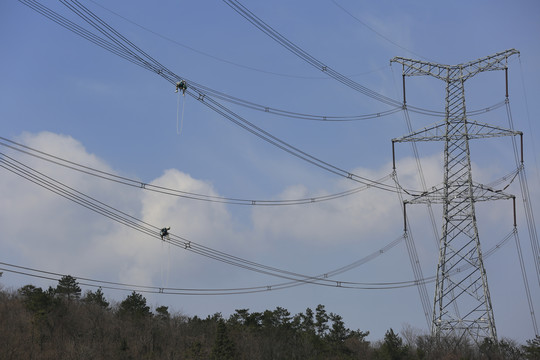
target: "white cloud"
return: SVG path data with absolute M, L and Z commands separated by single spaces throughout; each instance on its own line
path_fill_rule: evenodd
M 8 206 L 3 206 L 1 220 L 6 238 L 2 245 L 12 248 L 32 264 L 43 266 L 47 265 L 52 270 L 59 270 L 59 263 L 78 265 L 77 269 L 83 266 L 85 261 L 81 261 L 91 243 L 88 236 L 110 231 L 112 224 L 86 210 L 47 190 L 4 170 L 4 175 L 0 180 L 2 184 L 2 197 Z M 66 154 L 72 160 L 109 171 L 107 164 L 86 152 L 83 146 L 71 137 L 45 132 L 37 135 L 23 134 L 20 141 L 32 147 L 38 148 L 62 156 Z M 75 187 L 82 192 L 90 194 L 103 191 L 100 185 L 94 184 L 79 173 L 74 173 L 40 160 L 12 152 L 14 158 L 34 169 L 61 182 Z
M 299 206 L 281 207 L 268 209 L 264 208 L 256 208 L 253 212 L 253 221 L 255 229 L 262 236 L 270 234 L 275 237 L 284 237 L 313 245 L 347 244 L 356 243 L 361 239 L 375 236 L 394 237 L 402 230 L 402 217 L 399 201 L 395 193 L 369 188 L 354 195 L 331 201 Z M 399 180 L 403 187 L 419 189 L 415 159 L 406 158 L 398 162 Z M 427 184 L 432 184 L 440 174 L 439 155 L 422 160 L 422 165 Z M 278 198 L 283 199 L 289 199 L 328 195 L 326 191 L 310 195 L 305 187 L 299 185 L 286 188 Z M 391 164 L 386 164 L 378 170 L 373 170 L 358 168 L 352 172 L 370 179 L 380 179 L 390 174 Z M 336 181 L 334 188 L 334 193 L 345 191 L 361 185 L 346 179 L 341 179 Z M 393 186 L 393 180 L 387 179 L 385 183 Z
M 0 177 L 3 205 L 0 209 L 0 226 L 3 230 L 3 239 L 0 243 L 0 253 L 12 254 L 12 258 L 2 260 L 20 265 L 30 265 L 37 268 L 83 276 L 137 284 L 153 284 L 164 269 L 164 257 L 168 257 L 170 251 L 174 252 L 175 260 L 168 271 L 178 271 L 194 265 L 200 260 L 200 256 L 167 246 L 157 240 L 89 210 L 9 172 L 4 171 L 4 175 Z M 223 203 L 203 203 L 178 197 L 173 197 L 123 186 L 58 166 L 11 150 L 10 156 L 36 170 L 129 215 L 156 226 L 171 226 L 171 232 L 211 247 L 224 247 L 232 245 L 230 239 L 241 239 L 231 228 L 231 217 Z M 81 143 L 71 137 L 47 132 L 36 134 L 23 134 L 18 141 L 24 144 L 90 167 L 113 173 L 118 173 L 101 159 L 89 153 Z M 211 195 L 217 195 L 210 185 L 171 168 L 151 184 Z
M 200 202 L 180 197 L 165 196 L 159 193 L 145 192 L 141 200 L 143 207 L 142 213 L 144 221 L 165 226 L 172 226 L 171 232 L 189 237 L 194 236 L 214 242 L 212 236 L 225 230 L 231 220 L 224 204 L 220 203 Z M 151 182 L 152 185 L 177 189 L 184 191 L 211 196 L 218 196 L 210 184 L 194 179 L 190 176 L 175 169 L 169 169 L 159 178 Z

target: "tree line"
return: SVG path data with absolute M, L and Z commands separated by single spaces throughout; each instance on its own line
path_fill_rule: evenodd
M 15 291 L 0 291 L 0 359 L 7 359 L 540 359 L 540 337 L 528 340 L 524 346 L 506 338 L 496 342 L 487 339 L 481 344 L 474 344 L 466 339 L 443 338 L 437 341 L 429 335 L 421 334 L 411 328 L 405 328 L 400 335 L 390 328 L 382 340 L 371 342 L 366 339 L 370 331 L 348 330 L 341 315 L 326 310 L 324 304 L 294 315 L 282 307 L 262 312 L 251 312 L 247 309 L 238 309 L 226 319 L 218 312 L 203 318 L 170 313 L 168 307 L 160 306 L 152 311 L 143 295 L 133 292 L 120 302 L 112 304 L 106 299 L 101 289 L 82 293 L 78 283 L 74 277 L 68 275 L 61 278 L 55 288 L 44 289 L 27 284 Z

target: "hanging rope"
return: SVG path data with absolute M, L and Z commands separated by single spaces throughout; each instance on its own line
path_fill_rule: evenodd
M 169 284 L 170 266 L 170 257 L 171 247 L 170 249 L 171 244 L 170 241 L 166 241 L 162 241 L 161 244 L 161 252 L 160 256 L 164 256 L 163 255 L 167 257 L 167 262 L 161 262 L 160 266 L 161 270 L 161 283 L 162 289 L 164 288 L 168 288 Z M 165 246 L 165 242 L 168 244 L 166 245 Z
M 185 92 L 187 89 L 187 84 L 185 80 L 181 80 L 181 81 L 176 83 L 176 88 L 175 92 L 179 93 L 178 94 L 177 109 L 177 135 L 180 135 L 181 132 L 183 127 L 184 110 L 185 104 Z M 180 123 L 180 127 L 179 124 L 179 120 L 180 98 L 180 94 L 179 90 L 181 90 L 182 94 L 183 101 L 182 102 L 182 111 Z
M 177 111 L 177 120 L 176 129 L 177 135 L 180 135 L 182 131 L 183 125 L 184 114 L 185 100 L 185 96 L 182 96 L 182 106 L 181 117 L 179 116 L 180 110 L 180 93 L 178 94 Z M 180 121 L 180 126 L 179 124 Z

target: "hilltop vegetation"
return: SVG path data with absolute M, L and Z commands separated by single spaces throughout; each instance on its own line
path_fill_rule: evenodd
M 283 308 L 250 313 L 248 309 L 239 309 L 227 319 L 218 313 L 202 318 L 169 313 L 168 307 L 161 306 L 152 311 L 141 294 L 133 292 L 118 304 L 110 304 L 101 290 L 89 291 L 82 295 L 76 279 L 67 275 L 58 282 L 58 287 L 45 290 L 28 284 L 15 291 L 0 291 L 0 359 L 7 359 L 461 359 L 540 359 L 540 336 L 521 346 L 510 340 L 502 340 L 496 343 L 487 340 L 480 346 L 445 338 L 438 344 L 429 335 L 419 335 L 411 329 L 404 329 L 405 341 L 392 329 L 388 330 L 383 340 L 373 343 L 366 341 L 369 331 L 351 330 L 345 327 L 342 317 L 320 305 L 314 310 L 307 308 L 304 313 L 293 315 Z

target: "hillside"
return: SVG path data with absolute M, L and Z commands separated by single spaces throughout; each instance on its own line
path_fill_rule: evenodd
M 45 290 L 31 285 L 24 286 L 15 291 L 0 291 L 0 359 L 7 359 L 456 359 L 460 358 L 479 359 L 540 359 L 540 337 L 520 345 L 511 340 L 504 339 L 496 343 L 487 340 L 479 346 L 454 339 L 444 339 L 438 344 L 430 336 L 416 334 L 414 330 L 404 331 L 405 340 L 392 329 L 388 330 L 383 340 L 373 343 L 366 341 L 369 331 L 347 329 L 340 315 L 326 310 L 323 304 L 314 310 L 307 308 L 304 313 L 292 315 L 284 308 L 251 313 L 248 309 L 239 309 L 227 319 L 218 313 L 202 318 L 170 313 L 167 307 L 158 307 L 152 312 L 143 295 L 133 292 L 118 304 L 109 304 L 101 289 L 83 294 L 75 278 L 66 275 L 58 283 L 57 287 Z

